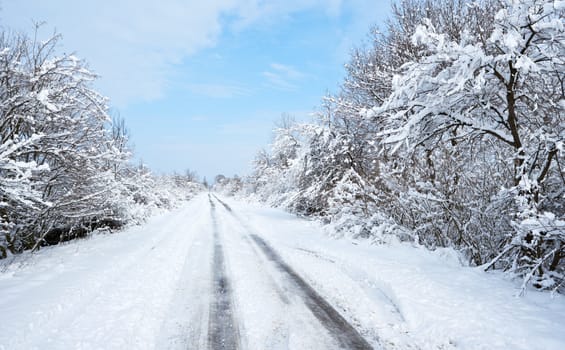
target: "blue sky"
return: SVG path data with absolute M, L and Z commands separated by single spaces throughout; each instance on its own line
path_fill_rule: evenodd
M 89 63 L 90 68 L 101 76 L 95 87 L 109 99 L 112 109 L 124 117 L 131 132 L 136 158 L 141 159 L 156 172 L 182 172 L 189 168 L 210 179 L 220 173 L 229 176 L 236 174 L 243 175 L 250 171 L 250 164 L 257 150 L 269 144 L 273 125 L 284 112 L 305 120 L 315 111 L 326 92 L 337 91 L 344 74 L 343 66 L 347 61 L 351 48 L 362 44 L 371 25 L 382 24 L 390 9 L 390 0 L 291 0 L 281 1 L 235 0 L 198 1 L 164 0 L 159 1 L 125 0 L 80 2 L 75 0 L 0 0 L 0 24 L 11 29 L 32 32 L 32 21 L 46 21 L 40 34 L 46 38 L 55 29 L 63 35 L 61 50 L 75 53 Z

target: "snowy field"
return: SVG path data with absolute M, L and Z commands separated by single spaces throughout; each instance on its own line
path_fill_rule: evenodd
M 316 311 L 301 285 L 270 256 L 260 242 L 264 242 L 354 329 L 372 348 L 384 349 L 565 349 L 565 300 L 564 296 L 530 291 L 523 297 L 516 297 L 520 286 L 499 273 L 485 273 L 476 268 L 462 267 L 455 253 L 449 250 L 432 252 L 405 244 L 371 245 L 365 241 L 334 240 L 326 236 L 318 225 L 278 210 L 219 197 L 226 205 L 202 193 L 180 208 L 152 218 L 145 225 L 130 228 L 121 233 L 100 235 L 0 261 L 0 349 L 196 349 L 213 347 L 215 328 L 230 333 L 233 341 L 242 349 L 334 349 L 344 347 L 347 341 L 339 338 L 342 329 L 332 330 Z M 225 303 L 218 303 L 217 278 L 222 278 L 221 291 L 228 291 Z M 217 324 L 223 320 L 220 306 L 226 307 L 231 317 L 230 325 Z

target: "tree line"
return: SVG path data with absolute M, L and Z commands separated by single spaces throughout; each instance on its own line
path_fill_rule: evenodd
M 198 189 L 192 178 L 180 176 L 154 176 L 146 166 L 131 164 L 132 151 L 128 143 L 129 135 L 123 118 L 110 116 L 107 99 L 93 89 L 91 84 L 97 77 L 87 67 L 86 63 L 73 55 L 59 54 L 56 49 L 61 38 L 58 34 L 45 41 L 38 41 L 36 28 L 34 37 L 5 30 L 0 33 L 0 259 L 30 249 L 37 249 L 44 245 L 87 235 L 94 230 L 104 228 L 116 229 L 128 223 L 142 220 L 155 208 L 168 207 Z
M 375 27 L 370 32 L 370 44 L 353 50 L 340 91 L 325 97 L 314 123 L 297 123 L 287 117 L 275 128 L 273 142 L 268 150 L 261 150 L 255 158 L 253 174 L 245 179 L 245 185 L 232 186 L 272 204 L 285 207 L 298 214 L 317 217 L 330 224 L 335 234 L 386 240 L 395 237 L 429 247 L 454 247 L 462 252 L 471 264 L 487 269 L 503 269 L 523 279 L 522 291 L 529 285 L 548 290 L 562 290 L 565 282 L 565 178 L 563 173 L 565 128 L 565 39 L 563 2 L 546 0 L 401 0 L 393 5 L 392 14 L 382 31 Z

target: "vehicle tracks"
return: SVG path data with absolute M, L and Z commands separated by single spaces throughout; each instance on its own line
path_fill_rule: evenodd
M 225 266 L 223 249 L 220 240 L 215 210 L 215 204 L 209 197 L 211 208 L 212 221 L 214 241 L 213 260 L 212 264 L 213 282 L 212 290 L 214 298 L 210 305 L 210 312 L 208 332 L 208 348 L 213 350 L 222 349 L 239 349 L 239 333 L 234 314 L 231 284 L 227 275 Z
M 352 326 L 320 295 L 278 255 L 268 243 L 260 237 L 254 234 L 250 234 L 252 239 L 268 258 L 276 265 L 278 269 L 286 274 L 290 281 L 292 281 L 300 292 L 303 299 L 306 305 L 320 322 L 338 342 L 343 349 L 372 349 L 369 343 L 358 333 L 356 329 Z
M 293 269 L 289 266 L 275 250 L 262 238 L 253 232 L 233 211 L 229 205 L 228 205 L 215 196 L 214 197 L 248 232 L 251 240 L 246 240 L 249 244 L 252 241 L 286 278 L 293 286 L 296 293 L 300 296 L 304 303 L 321 324 L 332 336 L 339 345 L 341 349 L 374 349 L 352 325 L 307 282 Z

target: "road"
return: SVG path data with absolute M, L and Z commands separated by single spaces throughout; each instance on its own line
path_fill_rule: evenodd
M 548 303 L 546 294 L 531 294 L 524 298 L 512 298 L 514 283 L 461 265 L 457 257 L 449 251 L 430 252 L 412 245 L 395 243 L 376 245 L 363 241 L 329 238 L 320 225 L 277 210 L 212 193 L 202 193 L 178 208 L 152 217 L 145 223 L 114 234 L 102 234 L 44 249 L 35 254 L 27 253 L 0 261 L 0 350 L 37 349 L 305 349 L 529 349 L 533 348 L 562 349 L 565 342 L 562 331 L 565 303 L 558 297 Z M 537 327 L 530 327 L 533 316 Z
M 284 259 L 261 232 L 252 228 L 236 206 L 231 207 L 215 195 L 204 193 L 194 198 L 182 208 L 152 219 L 146 224 L 112 235 L 96 235 L 91 238 L 45 249 L 38 254 L 19 256 L 10 264 L 0 265 L 0 311 L 4 318 L 0 325 L 0 349 L 121 349 L 125 348 L 146 349 L 364 349 L 379 348 L 378 339 L 352 323 L 343 311 L 324 298 L 308 280 Z
M 241 343 L 240 333 L 237 316 L 234 309 L 230 277 L 227 273 L 223 255 L 223 237 L 230 236 L 231 241 L 230 246 L 234 248 L 234 243 L 240 246 L 247 244 L 255 257 L 257 266 L 266 265 L 271 265 L 271 271 L 255 269 L 246 273 L 265 274 L 267 279 L 278 280 L 279 285 L 272 285 L 273 296 L 280 301 L 287 310 L 283 311 L 282 315 L 287 315 L 291 312 L 296 314 L 297 318 L 303 318 L 295 323 L 307 322 L 319 328 L 316 333 L 318 339 L 311 339 L 315 344 L 309 345 L 318 347 L 320 343 L 324 344 L 333 349 L 372 349 L 372 347 L 357 330 L 304 279 L 293 268 L 288 265 L 266 240 L 245 225 L 231 207 L 214 195 L 209 195 L 209 199 L 214 233 L 214 245 L 212 271 L 213 275 L 213 300 L 211 304 L 209 326 L 208 349 L 236 349 L 240 347 Z M 221 233 L 217 222 L 219 217 L 227 221 L 225 213 L 231 214 L 231 230 L 226 230 L 226 224 Z M 225 211 L 224 215 L 217 213 L 217 202 Z M 290 302 L 298 304 L 294 308 L 290 307 Z M 273 268 L 278 276 L 271 276 Z M 281 315 L 270 315 L 275 320 Z M 304 338 L 313 338 L 308 334 L 304 334 Z M 253 332 L 252 328 L 247 327 L 245 330 Z M 286 343 L 287 339 L 282 339 L 282 343 Z M 293 322 L 291 318 L 288 322 Z
M 186 310 L 180 314 L 175 310 L 177 317 L 166 317 L 170 320 L 161 330 L 159 348 L 194 349 L 367 349 L 380 348 L 377 339 L 368 340 L 303 278 L 287 263 L 258 231 L 250 227 L 239 215 L 237 208 L 233 208 L 215 195 L 209 194 L 206 201 L 197 198 L 201 203 L 201 208 L 208 208 L 208 213 L 204 214 L 211 231 L 205 230 L 196 233 L 193 246 L 200 252 L 189 251 L 188 259 L 193 261 L 181 272 L 183 279 L 177 287 L 174 309 Z M 194 307 L 197 299 L 200 307 Z M 200 297 L 207 294 L 207 299 Z M 196 272 L 195 265 L 200 267 Z

